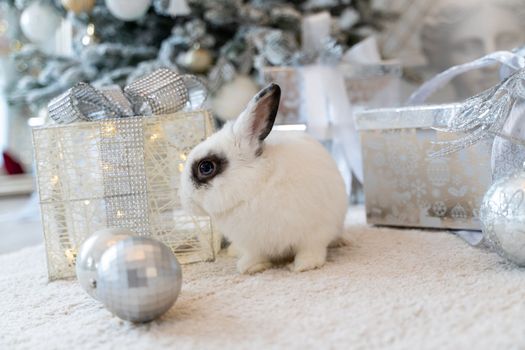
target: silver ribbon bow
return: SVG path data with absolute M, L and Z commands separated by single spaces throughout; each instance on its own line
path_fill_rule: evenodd
M 57 123 L 64 124 L 80 121 L 91 121 L 109 118 L 119 118 L 135 116 L 147 116 L 173 113 L 185 109 L 194 109 L 202 106 L 207 97 L 206 87 L 197 77 L 190 75 L 180 75 L 170 69 L 160 69 L 149 74 L 125 87 L 123 91 L 117 86 L 105 87 L 98 89 L 86 83 L 80 82 L 62 94 L 51 100 L 48 106 L 50 118 Z
M 420 104 L 426 100 L 434 91 L 443 86 L 456 76 L 465 72 L 498 63 L 502 65 L 500 72 L 501 82 L 495 86 L 462 102 L 457 114 L 447 122 L 447 126 L 443 128 L 436 127 L 433 129 L 449 132 L 464 132 L 466 136 L 451 141 L 433 142 L 441 146 L 438 151 L 430 153 L 429 157 L 441 157 L 464 149 L 488 137 L 499 136 L 520 144 L 525 144 L 525 140 L 518 139 L 502 131 L 513 107 L 518 100 L 525 98 L 525 61 L 522 50 L 517 49 L 512 52 L 504 51 L 495 52 L 471 62 L 449 68 L 425 83 L 409 98 L 409 105 Z
M 429 157 L 441 157 L 459 151 L 472 145 L 488 137 L 499 136 L 509 140 L 515 143 L 525 145 L 525 140 L 519 139 L 502 131 L 513 107 L 517 101 L 525 99 L 525 68 L 515 73 L 497 85 L 481 93 L 466 100 L 462 103 L 456 116 L 451 119 L 446 128 L 437 128 L 435 129 L 451 132 L 461 132 L 466 133 L 466 136 L 450 141 L 435 142 L 435 144 L 442 146 L 439 150 L 430 154 Z

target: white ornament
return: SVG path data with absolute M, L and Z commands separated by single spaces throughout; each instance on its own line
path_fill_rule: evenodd
M 152 0 L 135 0 L 131 1 L 127 0 L 105 0 L 105 3 L 110 13 L 117 18 L 124 21 L 133 21 L 139 19 L 145 15 L 151 5 Z
M 20 20 L 20 27 L 24 35 L 30 40 L 35 43 L 42 43 L 53 38 L 61 22 L 61 17 L 53 7 L 47 4 L 36 1 L 29 5 L 22 13 Z
M 244 109 L 253 96 L 259 91 L 259 88 L 251 77 L 244 75 L 237 75 L 232 81 L 225 84 L 221 87 L 212 100 L 212 109 L 219 118 L 224 121 L 232 120 L 238 117 L 239 115 Z

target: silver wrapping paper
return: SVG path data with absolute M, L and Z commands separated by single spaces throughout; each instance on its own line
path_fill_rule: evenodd
M 356 117 L 356 125 L 360 132 L 363 156 L 365 197 L 367 218 L 368 223 L 379 225 L 457 229 L 480 229 L 479 210 L 482 198 L 491 181 L 490 166 L 490 140 L 478 143 L 472 147 L 441 157 L 429 157 L 437 148 L 436 142 L 445 142 L 463 135 L 434 130 L 438 126 L 447 125 L 447 121 L 457 113 L 458 105 L 429 106 L 371 110 L 359 113 Z

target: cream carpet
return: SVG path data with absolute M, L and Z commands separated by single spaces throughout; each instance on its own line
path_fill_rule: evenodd
M 231 349 L 280 348 L 323 349 L 328 348 L 351 349 L 524 349 L 525 342 L 525 271 L 506 264 L 494 254 L 471 247 L 455 236 L 445 232 L 410 230 L 378 229 L 365 226 L 363 208 L 353 208 L 348 216 L 348 232 L 352 241 L 351 246 L 330 250 L 328 263 L 324 268 L 295 275 L 281 267 L 252 276 L 237 275 L 233 258 L 222 256 L 216 262 L 183 266 L 184 280 L 181 294 L 175 306 L 159 320 L 145 325 L 136 325 L 120 321 L 82 291 L 75 281 L 47 282 L 43 247 L 37 246 L 0 257 L 0 349 Z

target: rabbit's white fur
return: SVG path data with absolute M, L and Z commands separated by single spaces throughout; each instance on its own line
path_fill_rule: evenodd
M 257 101 L 252 100 L 246 111 L 233 123 L 228 123 L 218 132 L 194 148 L 188 157 L 186 166 L 182 176 L 180 193 L 184 207 L 195 212 L 211 216 L 215 227 L 233 243 L 240 254 L 238 269 L 241 273 L 254 273 L 270 267 L 271 261 L 292 255 L 296 257 L 290 268 L 296 272 L 320 267 L 325 263 L 327 246 L 341 235 L 347 206 L 344 183 L 335 163 L 323 146 L 306 134 L 273 132 L 263 143 L 250 135 L 249 128 L 255 117 Z M 228 162 L 227 168 L 204 186 L 196 186 L 192 178 L 191 164 L 211 153 L 224 155 Z

